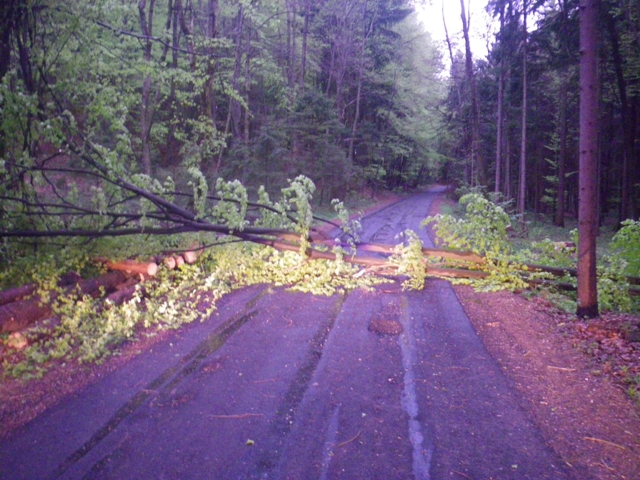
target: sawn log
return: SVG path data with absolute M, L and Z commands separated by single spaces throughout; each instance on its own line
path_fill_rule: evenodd
M 49 303 L 42 303 L 40 296 L 10 303 L 0 307 L 0 333 L 19 331 L 40 320 L 50 317 L 53 313 Z M 65 288 L 63 293 L 68 294 L 77 291 L 82 294 L 95 295 L 103 288 L 106 294 L 115 290 L 117 286 L 126 280 L 126 275 L 120 271 L 113 271 L 101 276 L 81 281 L 74 285 Z M 56 298 L 57 294 L 51 293 L 52 299 Z

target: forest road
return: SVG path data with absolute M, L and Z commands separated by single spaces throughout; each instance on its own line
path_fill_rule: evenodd
M 0 443 L 0 478 L 5 479 L 381 479 L 572 479 L 572 473 L 543 440 L 542 435 L 519 404 L 518 397 L 477 336 L 448 282 L 430 279 L 423 291 L 403 292 L 399 285 L 382 285 L 373 292 L 358 291 L 326 298 L 257 285 L 225 296 L 212 318 L 189 325 L 87 388 L 50 409 Z M 418 228 L 434 198 L 443 192 L 437 190 L 409 197 L 364 219 L 364 240 L 393 244 L 396 235 L 408 228 L 418 231 L 426 245 L 432 245 L 424 229 Z

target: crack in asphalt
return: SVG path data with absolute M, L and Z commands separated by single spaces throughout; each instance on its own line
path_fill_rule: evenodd
M 84 457 L 114 430 L 121 423 L 145 403 L 148 398 L 159 391 L 163 392 L 170 391 L 198 368 L 206 358 L 215 352 L 225 344 L 229 337 L 260 312 L 254 308 L 259 300 L 267 293 L 266 288 L 246 303 L 242 311 L 219 326 L 175 365 L 167 369 L 157 377 L 146 385 L 114 414 L 105 425 L 95 432 L 91 438 L 59 465 L 49 478 L 57 479 Z M 105 462 L 110 455 L 101 459 L 94 467 Z

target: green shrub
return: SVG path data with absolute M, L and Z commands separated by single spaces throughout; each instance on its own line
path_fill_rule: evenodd
M 625 274 L 632 276 L 640 276 L 640 221 L 627 220 L 622 223 L 623 227 L 614 236 L 610 245 L 614 253 L 626 261 Z

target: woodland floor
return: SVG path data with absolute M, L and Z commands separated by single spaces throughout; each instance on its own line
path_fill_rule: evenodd
M 455 290 L 475 328 L 490 353 L 502 367 L 513 386 L 519 393 L 522 405 L 540 427 L 547 442 L 576 471 L 597 479 L 640 479 L 640 399 L 632 400 L 627 394 L 629 379 L 640 376 L 640 342 L 630 342 L 629 330 L 640 325 L 640 316 L 605 313 L 598 320 L 580 321 L 574 316 L 561 312 L 539 296 L 530 300 L 511 292 L 478 293 L 469 287 L 457 286 Z M 139 352 L 151 348 L 164 337 L 162 332 L 150 339 L 140 335 L 140 340 L 123 346 L 120 355 L 112 357 L 100 365 L 80 365 L 75 362 L 59 363 L 39 380 L 25 381 L 3 378 L 0 384 L 0 438 L 4 437 L 45 410 L 127 362 Z M 0 362 L 12 361 L 15 357 L 13 348 L 0 345 Z M 434 201 L 434 214 L 439 205 Z

